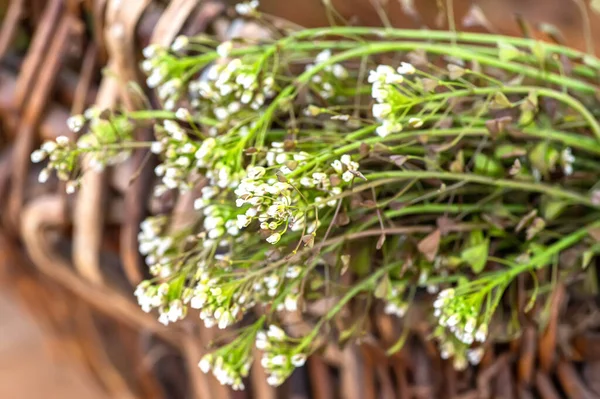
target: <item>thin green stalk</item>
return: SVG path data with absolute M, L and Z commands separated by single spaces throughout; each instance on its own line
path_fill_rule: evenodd
M 581 102 L 565 93 L 551 89 L 533 86 L 520 86 L 516 87 L 506 86 L 501 87 L 493 87 L 477 88 L 455 91 L 456 92 L 438 94 L 427 98 L 428 101 L 435 101 L 439 99 L 444 99 L 448 97 L 460 97 L 467 96 L 471 94 L 478 95 L 487 95 L 499 92 L 507 94 L 524 94 L 535 93 L 541 96 L 555 99 L 569 106 L 576 111 L 585 119 L 595 136 L 600 140 L 600 126 L 593 115 Z
M 495 46 L 501 42 L 508 43 L 518 47 L 530 48 L 537 40 L 484 33 L 458 32 L 431 30 L 391 29 L 365 27 L 332 27 L 328 28 L 321 28 L 305 29 L 295 33 L 291 33 L 290 37 L 298 39 L 318 38 L 319 37 L 357 35 L 381 38 L 406 39 L 414 39 L 427 41 L 480 43 Z M 578 59 L 585 59 L 586 64 L 600 70 L 600 60 L 584 52 L 564 46 L 551 43 L 543 42 L 544 48 L 553 52 L 566 55 L 571 58 Z
M 431 204 L 427 204 L 423 205 L 414 205 L 405 207 L 400 209 L 389 210 L 383 213 L 385 217 L 390 219 L 410 215 L 419 215 L 431 213 L 447 213 L 451 214 L 460 213 L 468 213 L 476 211 L 483 211 L 496 209 L 499 205 L 494 204 L 482 206 L 480 205 L 471 205 Z M 377 223 L 378 221 L 376 217 L 373 218 L 363 223 L 352 230 L 361 231 Z M 521 211 L 525 209 L 525 206 L 513 205 L 509 205 L 502 208 L 512 211 Z
M 553 197 L 592 207 L 596 207 L 588 196 L 566 191 L 556 186 L 552 186 L 540 183 L 526 182 L 503 179 L 497 179 L 481 175 L 460 173 L 421 171 L 404 170 L 406 171 L 394 171 L 369 173 L 366 177 L 370 180 L 383 179 L 396 179 L 400 180 L 413 179 L 435 179 L 455 181 L 462 181 L 493 186 L 497 187 L 524 191 L 529 192 L 537 192 L 549 195 Z
M 371 288 L 380 278 L 394 268 L 399 267 L 404 263 L 403 261 L 390 264 L 373 271 L 371 275 L 352 287 L 335 305 L 325 316 L 320 319 L 310 335 L 305 338 L 300 346 L 299 350 L 302 350 L 312 343 L 319 331 L 325 323 L 331 321 L 340 310 L 357 295 L 361 292 Z

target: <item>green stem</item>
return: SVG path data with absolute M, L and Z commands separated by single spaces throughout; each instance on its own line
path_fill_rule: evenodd
M 342 36 L 355 35 L 372 36 L 380 38 L 407 39 L 413 39 L 429 41 L 456 42 L 464 42 L 477 43 L 491 45 L 496 45 L 500 42 L 510 43 L 515 46 L 525 47 L 529 48 L 538 41 L 526 38 L 512 37 L 483 33 L 455 32 L 431 30 L 392 29 L 382 28 L 360 27 L 332 27 L 328 28 L 320 28 L 306 29 L 290 35 L 297 39 L 305 39 L 338 35 Z M 600 70 L 600 60 L 586 53 L 560 45 L 544 42 L 543 44 L 544 48 L 559 54 L 563 54 L 575 59 L 586 59 L 586 64 Z
M 389 219 L 403 216 L 419 214 L 420 215 L 431 213 L 447 213 L 451 214 L 460 213 L 468 213 L 476 211 L 483 211 L 497 209 L 500 205 L 494 204 L 485 206 L 477 205 L 462 205 L 440 204 L 426 204 L 424 205 L 414 205 L 405 207 L 400 209 L 390 210 L 384 212 L 384 216 Z M 361 231 L 377 223 L 379 219 L 376 217 L 371 218 L 352 230 Z M 502 208 L 511 211 L 522 211 L 526 207 L 517 205 L 513 206 L 509 205 Z
M 343 146 L 339 147 L 332 151 L 330 149 L 295 170 L 286 177 L 293 178 L 300 175 L 318 164 L 323 163 L 349 152 L 359 149 L 362 144 L 369 144 L 384 143 L 415 138 L 420 136 L 439 137 L 450 137 L 460 135 L 465 136 L 489 136 L 489 132 L 485 129 L 480 127 L 464 128 L 440 129 L 431 129 L 397 133 L 385 137 L 385 138 L 377 136 L 358 141 L 359 138 L 365 136 L 374 132 L 377 126 L 372 125 L 358 130 L 344 138 L 345 141 L 355 141 Z M 522 131 L 527 135 L 542 139 L 560 142 L 566 145 L 596 154 L 600 154 L 600 146 L 596 141 L 583 136 L 577 136 L 562 132 L 542 129 L 529 128 Z
M 394 268 L 401 266 L 404 262 L 396 262 L 375 270 L 371 275 L 352 287 L 335 305 L 326 315 L 321 318 L 309 336 L 305 338 L 299 348 L 300 351 L 312 343 L 323 325 L 334 318 L 337 313 L 349 302 L 357 295 L 361 292 L 371 288 L 381 277 Z
M 163 110 L 142 110 L 138 111 L 127 112 L 127 116 L 128 118 L 141 121 L 145 120 L 168 119 L 176 119 L 175 112 Z M 203 124 L 203 125 L 214 126 L 218 124 L 218 122 L 211 118 L 201 117 L 199 118 L 194 118 L 193 121 Z
M 595 136 L 600 140 L 600 126 L 589 110 L 579 101 L 565 93 L 551 89 L 533 86 L 520 86 L 518 87 L 504 86 L 502 87 L 495 87 L 477 88 L 454 91 L 456 92 L 438 94 L 427 98 L 427 101 L 435 101 L 440 99 L 444 99 L 448 97 L 460 97 L 467 96 L 471 94 L 480 95 L 487 95 L 499 92 L 510 94 L 528 94 L 532 92 L 536 93 L 542 96 L 555 99 L 569 106 L 575 110 L 585 119 Z
M 544 184 L 503 179 L 498 179 L 480 175 L 460 173 L 425 171 L 418 171 L 406 170 L 402 171 L 376 172 L 367 174 L 366 177 L 370 180 L 391 178 L 400 180 L 413 179 L 435 179 L 455 181 L 462 181 L 470 183 L 475 183 L 510 189 L 532 192 L 537 192 L 592 207 L 596 207 L 588 196 L 583 195 L 562 190 L 558 187 Z

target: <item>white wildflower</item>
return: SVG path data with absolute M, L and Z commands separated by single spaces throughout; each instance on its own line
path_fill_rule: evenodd
M 85 123 L 85 117 L 82 115 L 76 115 L 69 117 L 67 120 L 67 125 L 70 131 L 74 132 L 75 133 L 79 132 Z
M 285 340 L 286 336 L 285 332 L 280 328 L 275 325 L 270 325 L 267 334 L 268 337 L 275 341 L 281 341 Z
M 198 365 L 202 372 L 206 374 L 207 373 L 211 370 L 212 364 L 212 357 L 209 353 L 209 355 L 205 355 L 200 361 Z
M 66 187 L 65 190 L 67 194 L 71 194 L 75 193 L 77 184 L 75 181 L 69 181 L 66 183 Z
M 235 7 L 236 12 L 240 15 L 244 16 L 249 15 L 256 11 L 259 5 L 259 1 L 257 0 L 254 0 L 250 1 L 237 4 Z
M 402 75 L 407 75 L 414 74 L 416 71 L 415 67 L 411 64 L 410 63 L 402 62 L 400 67 L 397 68 L 397 72 Z
M 350 171 L 348 170 L 342 174 L 342 180 L 346 182 L 351 182 L 354 178 L 354 174 Z
M 473 365 L 478 365 L 480 362 L 484 354 L 484 349 L 483 347 L 479 347 L 479 348 L 467 350 L 467 357 L 469 362 Z
M 50 176 L 50 170 L 45 168 L 41 170 L 38 176 L 38 181 L 41 183 L 46 183 Z
M 305 364 L 307 357 L 306 359 L 306 355 L 302 354 L 296 354 L 291 357 L 291 363 L 296 367 L 301 367 Z
M 216 49 L 217 54 L 222 58 L 227 58 L 233 48 L 233 44 L 230 40 L 225 42 L 221 43 Z
M 413 117 L 411 117 L 408 122 L 409 126 L 413 127 L 414 128 L 418 128 L 422 126 L 423 124 L 423 120 L 419 118 Z
M 180 51 L 186 48 L 189 44 L 189 39 L 187 36 L 181 35 L 177 37 L 176 37 L 171 46 L 171 50 L 176 51 L 174 52 Z
M 30 157 L 32 162 L 34 163 L 38 163 L 42 161 L 46 158 L 48 154 L 47 155 L 46 151 L 39 149 L 41 150 L 37 150 L 33 151 Z
M 392 110 L 392 108 L 391 104 L 383 103 L 378 103 L 373 105 L 372 110 L 373 115 L 375 118 L 380 120 L 391 114 Z
M 60 146 L 66 146 L 68 145 L 70 141 L 68 137 L 63 135 L 56 137 L 56 143 Z

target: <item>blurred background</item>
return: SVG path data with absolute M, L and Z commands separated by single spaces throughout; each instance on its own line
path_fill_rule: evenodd
M 152 315 L 141 313 L 131 292 L 146 273 L 144 264 L 136 249 L 138 225 L 148 213 L 169 210 L 181 213 L 191 207 L 191 197 L 167 198 L 161 203 L 149 201 L 153 176 L 145 172 L 130 180 L 147 155 L 140 150 L 130 161 L 107 172 L 87 177 L 79 194 L 68 197 L 58 180 L 44 185 L 37 184 L 38 167 L 30 164 L 29 153 L 44 140 L 67 134 L 66 118 L 95 103 L 103 107 L 122 106 L 130 110 L 141 106 L 126 82 L 138 82 L 156 106 L 153 94 L 145 88 L 138 66 L 143 48 L 150 43 L 169 45 L 178 34 L 212 33 L 223 40 L 237 36 L 261 35 L 260 27 L 236 18 L 227 7 L 233 3 L 210 0 L 0 0 L 0 399 L 143 398 L 327 398 L 332 397 L 363 398 L 364 380 L 374 378 L 373 386 L 390 386 L 384 372 L 375 376 L 370 368 L 377 362 L 387 362 L 360 347 L 312 360 L 278 391 L 267 386 L 259 370 L 254 372 L 248 393 L 231 393 L 198 371 L 196 364 L 215 332 L 192 321 L 163 328 Z M 328 13 L 322 0 L 261 0 L 261 10 L 303 26 L 323 26 L 334 22 L 373 26 L 390 24 L 397 27 L 447 29 L 449 14 L 458 29 L 534 37 L 562 43 L 591 52 L 600 50 L 600 21 L 589 0 L 453 0 L 331 0 L 338 14 Z M 413 398 L 440 398 L 435 373 L 429 371 L 431 350 L 424 341 L 414 341 L 408 354 L 414 360 L 408 374 Z M 592 386 L 587 392 L 590 396 L 600 374 L 599 353 L 584 367 L 565 364 L 561 375 L 576 384 Z M 497 392 L 517 392 L 510 370 L 489 383 L 506 387 Z M 141 128 L 137 133 L 141 139 L 152 136 L 150 128 Z M 400 380 L 404 369 L 397 364 L 390 365 Z M 598 335 L 584 338 L 598 343 Z M 381 397 L 394 398 L 393 391 Z M 461 391 L 460 380 L 454 390 Z

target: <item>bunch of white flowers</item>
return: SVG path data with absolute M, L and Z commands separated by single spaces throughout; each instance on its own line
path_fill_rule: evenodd
M 47 166 L 39 173 L 38 180 L 42 183 L 47 181 L 52 171 L 56 171 L 58 179 L 67 182 L 66 191 L 70 194 L 74 192 L 79 183 L 77 172 L 79 157 L 85 155 L 88 167 L 95 171 L 102 171 L 107 166 L 122 162 L 130 156 L 130 149 L 120 143 L 131 140 L 133 127 L 125 115 L 114 115 L 107 111 L 103 113 L 98 109 L 94 107 L 88 109 L 81 115 L 74 115 L 67 120 L 67 126 L 74 133 L 80 133 L 87 124 L 89 127 L 86 132 L 82 134 L 75 140 L 63 135 L 59 136 L 53 141 L 45 141 L 40 148 L 31 154 L 31 161 L 35 163 L 47 161 Z
M 38 177 L 39 182 L 44 183 L 49 179 L 51 171 L 55 169 L 60 180 L 69 180 L 71 172 L 68 161 L 71 157 L 71 143 L 68 137 L 64 136 L 60 136 L 54 141 L 47 141 L 42 144 L 41 148 L 31 153 L 31 161 L 34 163 L 40 163 L 47 159 L 48 159 L 49 163 L 40 173 Z
M 271 231 L 271 235 L 267 239 L 268 243 L 275 244 L 280 240 L 281 236 L 287 228 L 290 218 L 294 218 L 294 200 L 292 197 L 292 188 L 289 183 L 277 181 L 274 177 L 264 182 L 260 181 L 265 175 L 265 168 L 250 166 L 247 172 L 247 178 L 242 181 L 235 191 L 237 197 L 236 204 L 239 207 L 247 207 L 244 213 L 237 216 L 237 227 L 242 229 L 250 225 L 254 220 L 259 220 L 261 229 Z
M 296 367 L 301 367 L 306 363 L 307 355 L 296 345 L 295 345 L 282 329 L 274 325 L 270 325 L 267 331 L 259 331 L 256 336 L 256 345 L 257 349 L 262 350 L 263 354 L 261 361 L 262 366 L 268 374 L 267 383 L 273 386 L 279 386 L 289 377 Z
M 224 64 L 215 64 L 210 66 L 198 80 L 190 82 L 189 87 L 192 100 L 192 105 L 204 115 L 214 118 L 219 122 L 219 128 L 215 130 L 227 131 L 244 121 L 251 115 L 256 115 L 256 113 L 269 99 L 273 98 L 277 91 L 276 83 L 272 75 L 260 71 L 261 63 L 246 63 L 239 58 L 235 58 Z
M 342 65 L 338 63 L 326 65 L 318 72 L 311 77 L 311 85 L 321 98 L 326 99 L 332 99 L 335 97 L 340 95 L 340 88 L 344 88 L 344 83 L 349 79 L 349 71 Z M 324 50 L 315 57 L 315 64 L 308 64 L 305 69 L 308 71 L 312 70 L 317 65 L 328 62 L 332 55 L 331 50 Z
M 463 296 L 455 296 L 455 289 L 446 289 L 440 292 L 434 304 L 434 316 L 438 318 L 438 322 L 441 327 L 448 328 L 458 340 L 468 345 L 478 342 L 485 342 L 487 335 L 487 326 L 482 323 L 478 326 L 479 310 L 472 304 L 468 303 Z
M 404 317 L 408 308 L 408 302 L 404 298 L 404 285 L 400 286 L 392 286 L 388 291 L 385 299 L 384 313 L 398 317 Z
M 181 191 L 188 191 L 194 183 L 189 181 L 189 176 L 195 169 L 197 160 L 195 156 L 199 151 L 201 144 L 196 141 L 190 139 L 185 129 L 180 126 L 176 121 L 170 120 L 165 120 L 162 126 L 155 126 L 155 130 L 158 140 L 152 144 L 151 150 L 155 153 L 163 155 L 163 162 L 155 167 L 155 174 L 162 178 L 162 185 L 155 186 L 155 195 L 160 195 L 170 189 L 178 189 Z
M 567 176 L 569 176 L 573 174 L 573 165 L 575 161 L 575 157 L 572 153 L 572 151 L 570 147 L 566 147 L 561 153 L 561 161 L 563 169 L 563 173 Z
M 441 358 L 446 359 L 452 358 L 455 369 L 463 370 L 469 363 L 477 365 L 483 355 L 483 347 L 471 347 L 477 343 L 482 343 L 486 341 L 488 331 L 487 324 L 479 321 L 479 310 L 462 295 L 456 295 L 454 289 L 450 288 L 444 290 L 439 293 L 434 303 L 434 315 L 438 320 L 438 326 L 435 330 L 434 336 L 440 341 Z
M 410 75 L 416 72 L 415 68 L 410 64 L 403 62 L 399 68 L 395 69 L 387 65 L 379 65 L 375 70 L 371 70 L 367 81 L 372 84 L 372 96 L 375 102 L 372 108 L 373 115 L 381 124 L 376 131 L 379 136 L 385 137 L 392 133 L 396 133 L 402 131 L 403 127 L 399 120 L 397 113 L 399 106 L 406 101 L 405 95 L 400 92 L 396 87 L 404 82 L 404 75 Z M 409 123 L 413 127 L 420 127 L 422 123 L 419 118 L 414 118 Z
M 162 231 L 166 224 L 167 220 L 165 217 L 158 216 L 156 217 L 148 217 L 140 224 L 141 230 L 138 235 L 139 252 L 146 257 L 145 260 L 150 269 L 150 273 L 154 276 L 162 278 L 167 278 L 171 276 L 174 271 L 174 258 L 178 254 L 174 251 L 173 238 L 167 235 L 162 235 Z
M 205 355 L 200 361 L 198 366 L 205 374 L 212 370 L 212 373 L 219 382 L 223 385 L 227 385 L 231 386 L 233 390 L 241 390 L 245 389 L 242 379 L 248 376 L 252 361 L 252 357 L 247 355 L 240 358 L 235 351 L 228 352 L 221 350 L 217 353 Z
M 250 1 L 243 2 L 236 4 L 235 9 L 238 14 L 244 16 L 255 14 L 260 2 L 257 0 L 252 0 Z
M 176 322 L 184 318 L 187 313 L 187 308 L 180 299 L 172 299 L 172 286 L 167 283 L 163 283 L 155 285 L 148 281 L 144 281 L 139 284 L 134 293 L 143 312 L 149 312 L 156 307 L 159 311 L 159 316 L 158 321 L 165 325 Z
M 223 281 L 218 277 L 213 277 L 210 272 L 205 272 L 194 289 L 190 302 L 190 306 L 195 309 L 200 310 L 200 317 L 208 329 L 216 325 L 220 329 L 224 329 L 233 323 L 247 311 L 246 304 L 232 302 L 232 295 L 238 286 L 237 284 L 223 284 Z
M 177 58 L 170 52 L 177 53 L 181 52 L 188 47 L 190 40 L 184 36 L 180 36 L 175 39 L 170 48 L 171 52 L 166 48 L 157 44 L 152 44 L 143 49 L 144 60 L 142 61 L 141 68 L 147 75 L 146 83 L 149 88 L 156 89 L 158 96 L 162 103 L 164 108 L 168 110 L 174 110 L 179 99 L 184 92 L 185 82 L 180 78 L 181 74 L 176 62 Z

